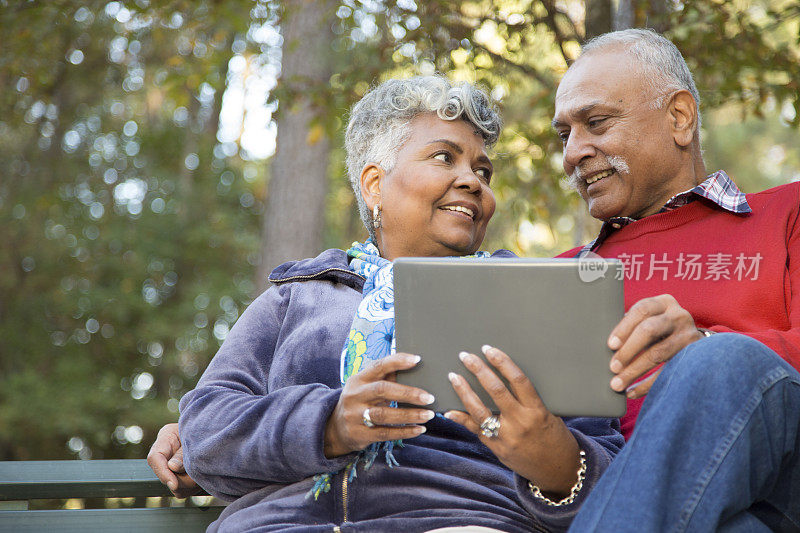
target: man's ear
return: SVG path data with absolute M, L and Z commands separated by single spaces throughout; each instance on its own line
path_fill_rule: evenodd
M 381 196 L 381 183 L 385 173 L 384 169 L 375 163 L 367 163 L 362 170 L 360 177 L 360 181 L 361 195 L 370 211 L 380 202 Z
M 695 137 L 697 126 L 698 117 L 696 104 L 692 95 L 686 90 L 678 90 L 671 98 L 667 105 L 668 109 L 668 115 L 674 140 L 680 147 L 686 147 L 690 145 Z

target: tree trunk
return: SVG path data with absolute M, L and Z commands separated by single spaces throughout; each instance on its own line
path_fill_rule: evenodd
M 646 26 L 654 29 L 660 33 L 662 33 L 669 29 L 669 8 L 667 0 L 650 0 L 649 7 L 647 15 Z
M 618 0 L 617 8 L 614 16 L 613 25 L 614 32 L 615 31 L 626 29 L 634 27 L 635 19 L 635 4 L 634 0 Z
M 618 0 L 613 22 L 613 29 L 616 31 L 636 27 L 647 27 L 652 28 L 662 34 L 668 27 L 668 20 L 669 8 L 667 0 Z
M 612 27 L 612 22 L 613 6 L 611 0 L 585 0 L 585 40 L 587 41 L 604 33 L 611 31 Z
M 330 145 L 324 125 L 324 98 L 311 99 L 308 95 L 311 90 L 318 95 L 327 89 L 331 73 L 330 44 L 333 38 L 330 21 L 336 1 L 289 0 L 284 3 L 284 12 L 281 23 L 283 39 L 280 85 L 282 93 L 291 95 L 279 101 L 277 124 L 276 152 L 273 157 L 262 228 L 261 259 L 255 284 L 259 293 L 268 285 L 267 276 L 274 267 L 283 262 L 315 255 L 321 251 Z

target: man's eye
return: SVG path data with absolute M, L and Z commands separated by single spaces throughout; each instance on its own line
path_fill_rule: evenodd
M 569 131 L 561 131 L 563 132 L 558 132 L 558 136 L 562 142 L 562 143 L 566 143 L 569 137 Z
M 593 118 L 587 121 L 588 127 L 593 128 L 599 126 L 606 120 L 606 117 L 603 117 L 599 118 Z
M 452 160 L 452 158 L 450 154 L 446 152 L 441 152 L 434 155 L 433 158 L 441 161 L 446 163 L 450 163 Z

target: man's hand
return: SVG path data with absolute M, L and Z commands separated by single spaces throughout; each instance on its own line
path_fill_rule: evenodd
M 705 336 L 698 330 L 691 315 L 677 303 L 674 297 L 668 294 L 663 294 L 655 297 L 645 298 L 633 305 L 614 329 L 609 337 L 608 345 L 615 353 L 610 362 L 610 369 L 617 375 L 610 381 L 611 388 L 616 391 L 626 391 L 627 397 L 633 399 L 647 395 L 661 368 L 633 387 L 630 386 L 652 369 L 667 361 L 689 344 Z
M 176 497 L 182 498 L 203 493 L 203 489 L 185 472 L 182 459 L 183 453 L 178 431 L 178 423 L 164 425 L 159 431 L 157 437 L 150 450 L 147 457 L 148 463 L 160 481 L 165 484 Z

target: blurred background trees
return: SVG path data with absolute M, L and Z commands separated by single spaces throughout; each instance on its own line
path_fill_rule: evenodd
M 689 0 L 484 0 L 286 1 L 217 0 L 29 1 L 0 0 L 0 397 L 0 459 L 143 457 L 159 426 L 177 418 L 178 399 L 191 388 L 244 307 L 262 290 L 270 266 L 327 247 L 343 247 L 364 236 L 343 166 L 342 135 L 348 107 L 373 84 L 391 76 L 447 72 L 452 79 L 482 82 L 500 103 L 507 126 L 495 151 L 498 210 L 483 248 L 505 247 L 527 256 L 547 256 L 590 239 L 597 228 L 578 197 L 564 185 L 559 142 L 549 127 L 556 83 L 587 37 L 629 25 L 658 27 L 675 41 L 694 70 L 703 101 L 705 154 L 710 169 L 725 168 L 747 192 L 800 178 L 800 2 L 784 0 L 745 1 Z

